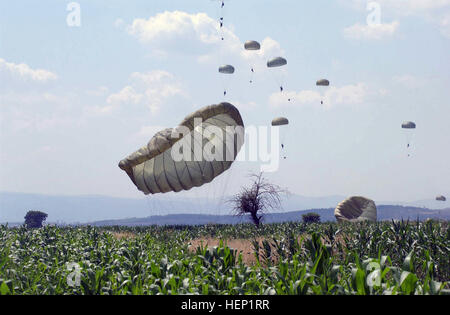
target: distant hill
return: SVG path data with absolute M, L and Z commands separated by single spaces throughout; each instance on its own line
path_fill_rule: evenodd
M 77 223 L 83 223 L 107 219 L 119 219 L 135 217 L 145 217 L 152 215 L 183 214 L 225 214 L 230 213 L 231 209 L 230 205 L 225 203 L 206 199 L 202 200 L 161 195 L 137 199 L 92 195 L 71 196 L 35 194 L 8 192 L 0 192 L 0 222 L 23 222 L 27 210 L 40 210 L 48 213 L 48 220 L 54 222 Z M 282 209 L 286 211 L 303 210 L 314 208 L 326 208 L 333 207 L 345 197 L 339 196 L 315 197 L 307 197 L 296 195 L 291 195 L 282 201 Z
M 48 214 L 47 222 L 72 224 L 93 222 L 98 225 L 102 222 L 125 222 L 132 225 L 151 224 L 141 222 L 154 222 L 158 224 L 203 224 L 211 222 L 224 223 L 242 222 L 245 218 L 238 218 L 221 214 L 227 214 L 231 212 L 230 205 L 222 202 L 184 198 L 154 196 L 140 199 L 110 197 L 93 195 L 69 196 L 0 192 L 0 223 L 22 223 L 27 210 L 41 210 Z M 292 195 L 282 201 L 283 213 L 269 214 L 266 218 L 266 222 L 292 221 L 301 219 L 301 214 L 312 209 L 320 214 L 323 221 L 334 221 L 333 208 L 345 197 L 341 196 L 310 197 Z M 440 217 L 448 219 L 448 209 L 432 210 L 425 208 L 409 206 L 386 206 L 380 205 L 378 215 L 380 220 L 395 218 L 413 218 Z M 430 199 L 429 204 L 437 204 Z M 443 206 L 446 203 L 438 203 Z
M 249 218 L 245 217 L 238 217 L 230 215 L 220 215 L 184 214 L 174 214 L 163 216 L 153 216 L 142 218 L 133 218 L 118 220 L 107 220 L 92 222 L 88 224 L 98 226 L 110 226 L 114 225 L 131 226 L 158 225 L 200 225 L 213 223 L 218 224 L 233 224 L 250 222 Z M 381 205 L 377 207 L 378 211 L 378 220 L 411 220 L 424 220 L 429 218 L 433 219 L 450 220 L 450 208 L 439 210 L 433 210 L 422 208 L 385 205 Z M 334 208 L 328 208 L 326 209 L 313 209 L 301 211 L 295 211 L 280 213 L 269 213 L 265 215 L 264 223 L 269 223 L 295 221 L 301 221 L 303 214 L 310 212 L 318 213 L 321 217 L 321 222 L 336 221 L 334 215 Z

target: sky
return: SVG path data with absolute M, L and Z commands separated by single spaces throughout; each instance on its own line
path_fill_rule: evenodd
M 227 101 L 239 109 L 246 127 L 269 127 L 273 117 L 286 116 L 290 122 L 287 128 L 279 128 L 285 148 L 277 171 L 265 174 L 267 178 L 294 193 L 305 196 L 362 195 L 377 200 L 410 201 L 433 198 L 441 194 L 450 196 L 450 59 L 450 0 L 333 0 L 301 1 L 225 0 L 223 10 L 218 0 L 86 1 L 24 1 L 0 2 L 0 191 L 71 195 L 87 194 L 139 198 L 143 196 L 117 165 L 120 160 L 146 144 L 156 131 L 179 124 L 185 116 L 206 105 Z M 236 161 L 226 174 L 209 185 L 230 195 L 249 182 L 248 173 L 259 171 L 263 161 Z M 283 56 L 289 62 L 282 68 L 268 69 L 265 64 L 270 57 Z M 252 53 L 244 50 L 245 40 L 256 40 L 261 43 L 261 50 Z M 218 66 L 231 63 L 237 71 L 232 75 L 219 74 Z M 414 121 L 418 128 L 409 132 L 401 128 L 403 121 Z M 327 77 L 330 87 L 317 88 L 315 81 Z M 194 196 L 202 190 L 194 188 L 183 195 Z M 224 28 L 219 27 L 219 17 L 224 18 Z

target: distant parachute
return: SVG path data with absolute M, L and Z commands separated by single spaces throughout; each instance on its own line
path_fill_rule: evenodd
M 281 149 L 283 156 L 283 158 L 286 159 L 286 152 L 285 148 L 286 142 L 286 138 L 289 133 L 289 130 L 285 130 L 281 132 L 280 131 Z M 274 118 L 271 123 L 272 126 L 281 126 L 289 125 L 289 122 L 287 118 L 283 117 L 276 117 L 278 118 Z M 289 126 L 285 127 L 281 128 L 283 129 L 289 127 Z
M 441 201 L 446 201 L 446 197 L 442 195 L 440 195 L 436 197 L 436 200 Z
M 329 80 L 325 79 L 321 79 L 317 81 L 316 82 L 316 86 L 320 87 L 323 86 L 329 86 L 330 83 Z M 323 104 L 323 100 L 321 100 L 321 104 Z
M 226 74 L 232 74 L 235 72 L 235 68 L 231 65 L 223 65 L 219 67 L 219 73 Z M 224 97 L 227 93 L 227 89 L 229 82 L 229 80 L 224 80 L 223 78 L 222 83 L 224 91 L 223 93 Z
M 253 40 L 249 40 L 244 43 L 244 48 L 247 50 L 258 50 L 260 49 L 260 45 L 259 42 Z
M 245 141 L 242 132 L 229 127 L 243 127 L 244 125 L 240 114 L 236 107 L 229 103 L 221 103 L 204 107 L 186 117 L 178 127 L 165 129 L 155 134 L 147 145 L 120 161 L 119 167 L 126 172 L 137 188 L 145 194 L 167 193 L 172 191 L 176 192 L 201 186 L 212 181 L 216 177 L 229 169 Z M 189 159 L 173 159 L 172 154 L 173 148 L 178 154 L 187 142 L 190 153 L 195 155 Z M 209 152 L 213 146 L 215 152 L 223 152 L 220 159 L 215 159 L 215 153 Z M 201 156 L 195 153 L 196 144 L 201 146 Z M 214 127 L 217 132 L 206 132 L 209 126 Z M 238 141 L 228 143 L 227 139 L 234 139 L 237 134 Z M 197 121 L 202 120 L 200 125 Z
M 319 86 L 329 86 L 330 82 L 326 79 L 321 79 L 317 81 L 316 80 L 316 85 Z
M 267 63 L 267 67 L 271 68 L 275 67 L 279 67 L 287 64 L 287 60 L 285 58 L 281 57 L 277 57 L 270 59 Z
M 235 68 L 231 65 L 223 65 L 219 67 L 219 72 L 225 74 L 233 74 L 235 70 Z
M 416 124 L 414 122 L 408 121 L 401 124 L 403 125 L 401 127 L 404 129 L 414 129 L 416 128 Z
M 273 118 L 271 125 L 272 123 L 272 126 L 276 126 L 285 125 L 289 124 L 289 122 L 287 118 L 283 117 Z
M 244 45 L 245 50 L 254 51 L 256 51 L 260 49 L 260 45 L 259 42 L 253 40 L 249 40 L 245 42 Z M 254 66 L 254 60 L 252 60 L 251 65 L 251 73 L 249 81 L 251 83 L 253 82 Z
M 339 203 L 335 209 L 334 214 L 338 222 L 347 221 L 353 222 L 364 221 L 377 221 L 377 209 L 375 204 L 373 200 L 364 197 L 358 196 L 353 196 L 346 199 Z
M 280 92 L 283 92 L 284 89 L 283 84 L 284 86 L 284 81 L 286 74 L 284 70 L 285 69 L 276 69 L 278 70 L 273 70 L 272 74 L 278 85 L 280 89 Z M 267 61 L 267 67 L 270 68 L 276 68 L 281 67 L 287 64 L 287 60 L 285 58 L 281 57 L 276 57 Z M 290 101 L 290 99 L 287 100 Z
M 402 129 L 405 129 L 405 133 L 407 145 L 407 149 L 410 149 L 413 136 L 413 130 L 416 129 L 416 125 L 414 122 L 410 121 L 406 121 L 401 124 Z M 409 152 L 408 154 L 408 158 L 410 156 Z

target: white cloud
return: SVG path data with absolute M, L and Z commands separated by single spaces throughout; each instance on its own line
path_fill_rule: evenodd
M 132 103 L 135 104 L 139 103 L 142 99 L 143 95 L 136 92 L 133 87 L 129 86 L 125 86 L 122 90 L 117 93 L 112 94 L 106 99 L 107 103 L 114 106 L 118 106 L 122 104 Z
M 221 40 L 218 35 L 218 22 L 209 17 L 206 13 L 191 14 L 180 11 L 172 11 L 174 12 L 165 11 L 147 19 L 135 19 L 130 26 L 127 27 L 128 33 L 134 36 L 144 43 L 152 43 L 156 42 L 168 44 L 180 41 L 184 42 L 193 41 L 197 41 L 208 44 L 217 43 Z
M 267 61 L 268 58 L 276 56 L 285 55 L 279 43 L 270 37 L 267 37 L 260 41 L 261 47 L 260 51 L 248 51 L 244 50 L 244 44 L 234 32 L 232 26 L 220 28 L 218 21 L 210 17 L 205 13 L 190 14 L 182 11 L 166 11 L 146 19 L 135 19 L 127 28 L 128 33 L 136 38 L 142 43 L 150 46 L 152 54 L 158 56 L 167 56 L 167 54 L 180 52 L 185 55 L 191 53 L 195 55 L 199 63 L 216 63 L 219 55 L 235 62 L 247 62 L 250 60 L 258 60 L 257 64 L 261 64 L 261 60 Z
M 383 39 L 387 37 L 392 37 L 398 29 L 400 23 L 397 21 L 393 21 L 392 23 L 382 24 L 383 23 L 371 25 L 358 24 L 345 28 L 343 31 L 344 36 L 348 38 L 354 39 L 379 40 Z
M 17 64 L 8 62 L 1 58 L 0 59 L 0 71 L 25 80 L 31 80 L 33 81 L 44 82 L 57 79 L 58 76 L 54 73 L 50 71 L 42 69 L 33 69 L 25 63 Z
M 135 72 L 130 75 L 130 84 L 121 89 L 119 92 L 109 95 L 106 100 L 108 105 L 101 107 L 92 107 L 93 113 L 100 114 L 107 114 L 121 107 L 136 104 L 144 106 L 151 110 L 152 113 L 156 113 L 165 102 L 171 98 L 177 96 L 186 96 L 186 94 L 183 90 L 180 83 L 171 73 L 160 70 L 156 70 L 144 73 Z
M 371 93 L 367 84 L 363 83 L 359 83 L 354 85 L 348 85 L 340 87 L 327 87 L 325 92 L 321 92 L 310 90 L 305 90 L 297 92 L 293 91 L 287 91 L 284 93 L 275 93 L 270 96 L 269 103 L 273 106 L 283 106 L 290 105 L 294 106 L 303 105 L 319 105 L 325 108 L 330 108 L 339 105 L 357 105 L 363 103 Z M 376 94 L 383 94 L 379 90 Z M 323 100 L 323 104 L 319 103 Z M 292 101 L 288 101 L 289 98 Z

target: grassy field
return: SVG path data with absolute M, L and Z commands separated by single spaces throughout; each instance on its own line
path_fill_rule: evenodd
M 327 223 L 319 224 L 288 223 L 263 225 L 258 229 L 249 224 L 233 225 L 181 226 L 127 228 L 123 227 L 48 227 L 33 229 L 0 227 L 0 294 L 286 294 L 290 295 L 299 294 L 449 294 L 450 264 L 450 229 L 447 222 L 428 221 L 424 222 L 389 222 L 346 224 Z

